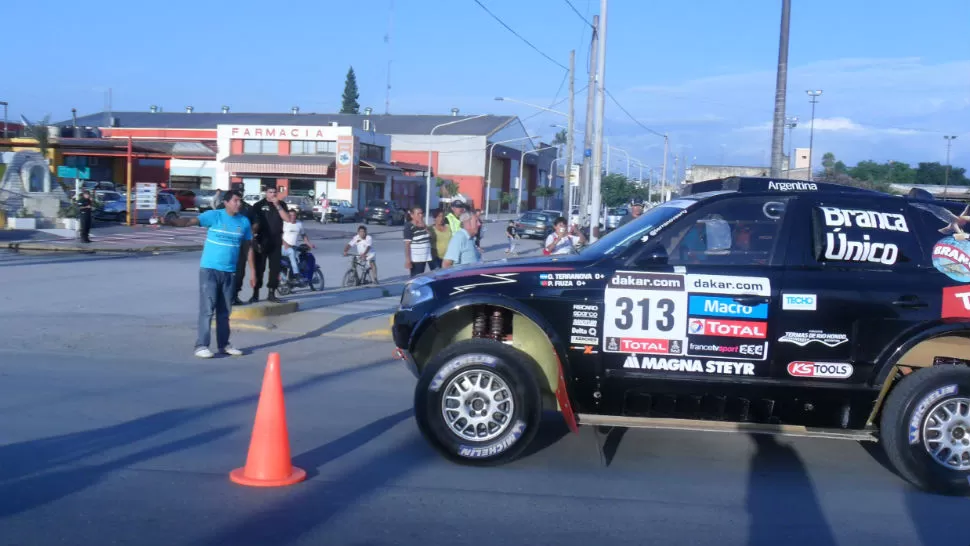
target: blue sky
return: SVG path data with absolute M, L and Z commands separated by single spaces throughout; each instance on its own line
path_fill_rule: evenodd
M 385 43 L 391 0 L 324 1 L 172 0 L 163 3 L 110 0 L 53 0 L 41 4 L 17 1 L 4 8 L 8 44 L 34 45 L 35 52 L 6 57 L 0 99 L 10 101 L 11 117 L 67 119 L 73 106 L 82 114 L 103 110 L 110 86 L 115 110 L 147 110 L 152 103 L 174 112 L 192 104 L 197 111 L 217 111 L 224 103 L 236 111 L 287 111 L 296 104 L 305 112 L 338 111 L 346 69 L 353 64 L 361 90 L 360 104 L 383 113 L 388 50 Z M 796 146 L 808 146 L 810 107 L 805 89 L 823 89 L 816 111 L 815 156 L 830 150 L 851 164 L 859 160 L 944 161 L 944 134 L 959 135 L 950 154 L 953 164 L 970 166 L 970 1 L 933 0 L 919 4 L 903 0 L 793 0 L 789 57 L 788 115 L 800 118 L 792 138 Z M 625 108 L 646 126 L 671 136 L 672 152 L 687 156 L 689 163 L 768 164 L 781 0 L 693 0 L 686 2 L 647 0 L 611 0 L 608 16 L 606 86 Z M 394 0 L 391 41 L 391 113 L 448 113 L 453 106 L 464 112 L 526 115 L 528 129 L 549 139 L 564 118 L 512 103 L 493 101 L 497 95 L 547 105 L 566 96 L 563 70 L 528 47 L 470 0 Z M 589 29 L 564 0 L 480 0 L 495 14 L 560 64 L 568 64 L 569 49 L 576 49 L 577 91 L 586 85 Z M 607 97 L 605 132 L 611 143 L 651 166 L 660 167 L 662 140 L 633 124 Z M 588 20 L 599 10 L 599 0 L 570 0 Z M 576 97 L 577 127 L 583 128 L 585 93 Z M 625 170 L 623 152 L 614 152 L 614 169 Z

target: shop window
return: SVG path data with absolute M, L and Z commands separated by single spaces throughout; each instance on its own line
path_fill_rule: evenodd
M 362 143 L 360 152 L 362 159 L 368 159 L 376 161 L 384 161 L 384 147 Z
M 336 153 L 336 141 L 317 141 L 316 144 L 316 153 L 320 154 L 329 153 Z
M 243 154 L 279 154 L 279 143 L 275 140 L 247 139 L 243 141 Z
M 291 141 L 291 155 L 310 155 L 330 153 L 335 153 L 336 145 L 335 141 Z

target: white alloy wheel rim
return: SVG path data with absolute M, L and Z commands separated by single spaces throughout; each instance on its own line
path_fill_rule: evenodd
M 963 471 L 970 471 L 970 398 L 952 398 L 938 403 L 928 412 L 923 424 L 923 444 L 927 452 L 935 462 L 950 470 Z
M 484 442 L 497 438 L 509 428 L 515 408 L 510 386 L 498 375 L 488 370 L 475 369 L 462 372 L 449 381 L 444 390 L 441 407 L 443 419 L 451 432 L 464 440 Z

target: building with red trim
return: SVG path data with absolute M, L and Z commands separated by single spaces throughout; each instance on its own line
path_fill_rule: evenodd
M 487 115 L 483 117 L 451 115 L 394 115 L 344 114 L 288 113 L 230 113 L 226 107 L 222 113 L 162 112 L 155 108 L 146 112 L 105 112 L 78 117 L 77 125 L 96 130 L 102 137 L 152 141 L 195 142 L 217 150 L 214 165 L 211 159 L 182 160 L 166 164 L 170 185 L 177 187 L 193 173 L 198 188 L 226 188 L 234 182 L 249 190 L 258 183 L 261 189 L 272 182 L 290 192 L 332 193 L 351 200 L 356 207 L 379 193 L 404 205 L 424 204 L 424 177 L 429 166 L 433 177 L 454 181 L 462 197 L 481 209 L 488 194 L 489 210 L 497 211 L 503 193 L 518 196 L 519 161 L 524 157 L 522 199 L 524 208 L 535 208 L 538 202 L 532 193 L 541 183 L 562 191 L 562 177 L 548 177 L 556 150 L 536 150 L 548 146 L 531 139 L 518 117 Z M 338 162 L 342 151 L 351 152 L 351 168 Z M 436 183 L 432 189 L 432 206 L 437 205 L 439 191 Z M 548 205 L 559 209 L 561 200 L 554 198 Z M 57 124 L 65 127 L 73 125 L 73 119 Z

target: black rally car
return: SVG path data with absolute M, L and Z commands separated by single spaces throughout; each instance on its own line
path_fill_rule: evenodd
M 574 255 L 509 261 L 439 271 L 411 280 L 391 323 L 397 354 L 418 378 L 415 395 L 416 420 L 424 436 L 449 459 L 472 464 L 497 464 L 515 458 L 535 436 L 542 408 L 558 409 L 573 432 L 581 425 L 749 432 L 880 442 L 901 476 L 924 489 L 952 493 L 970 492 L 970 235 L 964 231 L 970 208 L 916 194 L 903 197 L 824 183 L 758 178 L 730 178 L 692 184 L 683 196 L 656 207 Z

